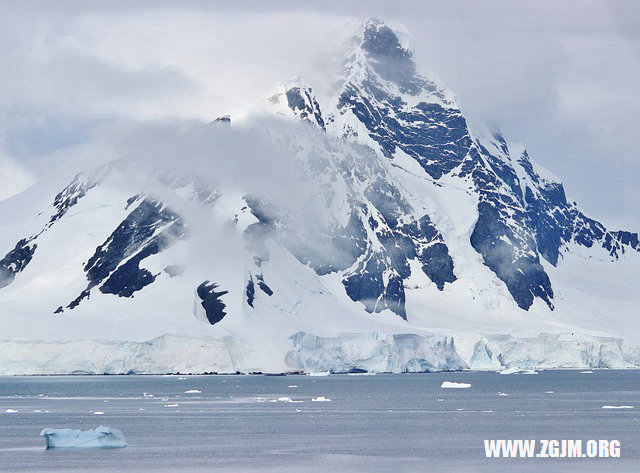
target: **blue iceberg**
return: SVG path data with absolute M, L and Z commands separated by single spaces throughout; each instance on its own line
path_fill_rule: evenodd
M 47 444 L 47 449 L 56 448 L 122 448 L 128 445 L 126 439 L 120 430 L 104 426 L 100 426 L 95 429 L 84 431 L 73 429 L 64 429 L 46 428 L 41 431 L 40 435 L 45 437 Z

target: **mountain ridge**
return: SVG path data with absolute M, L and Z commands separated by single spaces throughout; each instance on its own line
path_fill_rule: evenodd
M 232 337 L 249 352 L 261 353 L 279 367 L 287 357 L 297 332 L 328 340 L 342 332 L 413 333 L 428 337 L 432 330 L 458 337 L 467 354 L 463 366 L 501 366 L 496 357 L 481 355 L 485 345 L 508 343 L 496 333 L 524 331 L 542 344 L 561 343 L 561 339 L 538 338 L 540 333 L 582 333 L 638 339 L 640 328 L 624 308 L 631 281 L 640 271 L 638 233 L 609 230 L 567 200 L 562 182 L 531 160 L 525 148 L 508 142 L 499 132 L 480 133 L 471 129 L 451 93 L 418 73 L 405 37 L 380 19 L 365 21 L 332 96 L 318 98 L 303 78 L 297 78 L 276 87 L 254 110 L 238 116 L 228 115 L 181 138 L 185 150 L 200 149 L 205 156 L 197 161 L 181 155 L 179 162 L 120 160 L 104 165 L 87 176 L 77 175 L 30 224 L 31 232 L 17 230 L 0 240 L 7 251 L 0 261 L 0 292 L 11 337 L 42 339 L 49 325 L 73 340 L 109 336 L 116 339 L 146 339 L 174 331 Z M 383 342 L 377 337 L 354 338 L 384 351 L 410 342 L 401 337 Z M 636 363 L 633 345 L 616 355 L 614 366 Z M 583 274 L 603 271 L 614 279 L 613 283 L 580 279 Z M 16 316 L 24 312 L 44 326 L 30 332 L 29 324 Z M 154 145 L 181 152 L 180 146 L 161 140 Z M 416 359 L 396 366 L 431 366 Z M 434 345 L 456 353 L 449 341 Z M 274 184 L 260 174 L 271 170 Z

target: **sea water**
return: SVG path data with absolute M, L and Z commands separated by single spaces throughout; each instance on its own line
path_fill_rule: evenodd
M 456 372 L 452 373 L 306 376 L 112 376 L 0 377 L 0 471 L 119 471 L 132 472 L 231 471 L 316 472 L 521 471 L 640 472 L 640 370 L 595 370 L 591 374 L 577 371 L 546 371 L 535 374 L 500 375 L 492 372 Z M 486 458 L 484 443 L 488 439 L 596 439 L 619 440 L 620 458 Z M 47 450 L 40 432 L 44 427 L 90 429 L 102 425 L 122 430 L 130 445 L 125 449 Z M 442 389 L 442 382 L 471 384 L 467 389 Z M 622 409 L 602 408 L 605 406 L 628 406 Z

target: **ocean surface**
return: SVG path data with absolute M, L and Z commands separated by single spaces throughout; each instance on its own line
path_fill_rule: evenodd
M 535 375 L 474 372 L 393 375 L 269 376 L 108 376 L 0 377 L 0 472 L 74 471 L 169 472 L 227 471 L 232 472 L 421 472 L 519 471 L 640 472 L 640 370 L 624 371 L 545 371 Z M 485 458 L 484 439 L 615 439 L 621 441 L 621 458 Z M 90 429 L 102 425 L 121 429 L 130 445 L 122 449 L 47 450 L 40 432 L 44 427 Z M 472 384 L 468 389 L 441 389 L 442 381 Z M 635 407 L 624 409 L 602 409 L 622 405 Z M 322 402 L 311 400 L 320 396 L 331 400 Z

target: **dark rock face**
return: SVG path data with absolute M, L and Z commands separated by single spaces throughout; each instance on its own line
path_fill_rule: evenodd
M 256 276 L 256 278 L 258 282 L 258 286 L 263 292 L 269 296 L 273 296 L 273 292 L 271 288 L 264 282 L 264 278 L 262 274 L 260 274 Z
M 255 285 L 253 280 L 251 276 L 250 276 L 247 282 L 247 284 L 245 290 L 245 294 L 247 302 L 248 305 L 253 308 L 255 306 L 253 305 L 255 298 Z
M 140 263 L 146 258 L 162 251 L 171 246 L 174 242 L 187 236 L 187 230 L 182 218 L 166 207 L 163 203 L 146 197 L 114 231 L 106 241 L 95 252 L 84 267 L 89 283 L 86 290 L 82 292 L 78 298 L 68 305 L 71 309 L 78 305 L 83 298 L 88 297 L 91 289 L 102 284 L 99 288 L 102 293 L 113 294 L 123 297 L 131 297 L 135 292 L 152 283 L 157 276 L 140 267 Z
M 49 226 L 59 219 L 83 197 L 84 197 L 89 190 L 97 186 L 102 181 L 102 176 L 95 176 L 85 179 L 81 179 L 79 174 L 74 177 L 72 182 L 56 196 L 53 203 L 53 207 L 56 209 L 55 213 L 51 216 Z
M 75 176 L 72 182 L 59 193 L 56 195 L 52 204 L 54 211 L 47 225 L 37 233 L 28 238 L 23 238 L 18 242 L 13 250 L 6 254 L 4 258 L 0 260 L 0 288 L 5 287 L 12 283 L 17 275 L 24 270 L 33 258 L 37 246 L 36 242 L 38 237 L 49 228 L 53 225 L 91 189 L 99 184 L 108 170 L 110 166 L 103 166 L 96 171 L 93 175 L 85 179 L 81 179 L 79 174 Z
M 12 283 L 18 273 L 20 273 L 30 262 L 35 252 L 37 245 L 30 240 L 22 239 L 16 244 L 15 248 L 8 253 L 5 257 L 0 260 L 0 288 L 5 287 Z
M 497 213 L 497 209 L 487 202 L 481 202 L 478 208 L 479 212 L 479 217 L 471 237 L 471 244 L 483 257 L 485 263 L 505 284 L 519 307 L 526 310 L 532 305 L 534 297 L 540 297 L 552 308 L 553 293 L 550 281 L 539 260 L 537 253 L 533 251 L 525 255 L 517 255 L 518 246 L 512 244 L 509 238 L 513 236 L 511 229 L 505 225 Z M 525 243 L 530 248 L 535 250 L 535 243 L 532 239 Z
M 497 150 L 492 152 L 472 137 L 462 113 L 434 83 L 417 75 L 410 52 L 404 49 L 392 29 L 379 20 L 371 20 L 366 25 L 360 42 L 367 59 L 363 62 L 357 55 L 349 59 L 346 69 L 355 68 L 360 72 L 344 84 L 338 100 L 339 113 L 351 112 L 365 127 L 370 137 L 377 142 L 383 154 L 392 159 L 397 149 L 414 158 L 432 178 L 437 179 L 449 173 L 470 179 L 479 197 L 478 219 L 470 239 L 471 246 L 482 255 L 484 263 L 504 282 L 519 307 L 527 310 L 537 296 L 553 309 L 553 292 L 549 278 L 540 261 L 540 255 L 553 265 L 557 264 L 562 245 L 571 242 L 590 247 L 597 243 L 605 248 L 615 258 L 628 249 L 640 250 L 636 233 L 607 231 L 602 224 L 583 215 L 574 205 L 567 203 L 562 184 L 542 179 L 536 172 L 526 153 L 521 156 L 510 156 L 508 145 L 500 133 L 495 133 L 491 139 Z M 387 210 L 398 206 L 384 189 L 377 189 L 387 203 L 387 207 L 380 207 L 389 228 L 381 240 L 392 260 L 395 273 L 386 274 L 394 286 L 397 277 L 402 278 L 406 270 L 398 254 L 412 255 L 411 245 L 401 234 L 409 235 L 415 243 L 418 234 L 412 228 L 393 226 L 394 219 Z M 372 254 L 347 283 L 347 292 L 353 297 L 369 297 L 369 307 L 380 304 L 381 280 L 379 273 L 382 257 Z M 425 248 L 420 261 L 429 261 L 422 269 L 441 288 L 444 283 L 454 280 L 452 263 L 444 248 L 437 243 Z M 431 96 L 429 103 L 412 100 L 416 105 L 408 106 L 406 97 Z M 520 182 L 523 172 L 528 182 Z M 397 301 L 402 298 L 398 288 Z M 515 171 L 520 166 L 521 174 Z
M 253 214 L 260 222 L 250 226 L 245 233 L 247 244 L 262 262 L 268 261 L 268 253 L 264 244 L 265 239 L 272 238 L 287 248 L 299 261 L 310 266 L 319 276 L 335 272 L 344 272 L 343 283 L 346 292 L 352 300 L 362 303 L 367 311 L 371 313 L 388 309 L 406 319 L 404 281 L 411 275 L 410 260 L 417 259 L 426 275 L 442 290 L 445 284 L 457 280 L 453 270 L 453 262 L 442 237 L 426 214 L 416 222 L 412 207 L 404 200 L 396 187 L 386 179 L 382 170 L 374 167 L 366 172 L 361 167 L 361 160 L 367 161 L 367 154 L 337 165 L 336 173 L 353 186 L 354 170 L 361 172 L 355 179 L 362 179 L 363 193 L 353 191 L 349 197 L 352 208 L 347 225 L 324 228 L 311 215 L 312 223 L 295 224 L 285 218 L 286 210 L 278 209 L 266 202 L 245 198 Z M 327 168 L 321 167 L 312 171 L 326 178 Z M 262 285 L 258 277 L 257 285 L 268 295 L 272 290 Z M 304 229 L 313 227 L 313 235 Z M 328 192 L 329 206 L 332 194 Z
M 216 291 L 218 285 L 207 280 L 199 285 L 196 292 L 201 304 L 205 311 L 208 321 L 213 325 L 222 320 L 226 314 L 225 309 L 225 304 L 219 299 L 224 295 L 228 293 L 228 291 Z
M 301 119 L 308 122 L 316 124 L 322 129 L 325 130 L 325 123 L 322 117 L 319 105 L 312 93 L 312 90 L 296 86 L 288 89 L 286 92 L 287 103 L 290 109 Z

